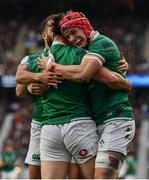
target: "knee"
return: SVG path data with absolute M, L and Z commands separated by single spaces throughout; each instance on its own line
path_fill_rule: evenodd
M 97 179 L 114 179 L 119 178 L 117 176 L 117 172 L 111 169 L 105 168 L 96 168 L 95 173 L 95 174 L 94 178 Z
M 119 153 L 111 152 L 113 153 L 109 152 L 98 152 L 96 160 L 96 165 L 95 178 L 101 179 L 105 179 L 107 178 L 112 179 L 110 178 L 114 179 L 118 178 L 119 172 L 121 168 L 123 160 L 123 154 L 121 159 L 120 157 L 122 155 Z

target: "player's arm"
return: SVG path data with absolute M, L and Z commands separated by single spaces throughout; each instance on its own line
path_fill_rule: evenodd
M 28 85 L 27 88 L 27 89 L 30 94 L 37 95 L 43 95 L 47 90 L 48 92 L 49 86 L 48 85 L 41 83 L 32 83 Z
M 94 79 L 101 82 L 105 84 L 113 89 L 131 90 L 132 86 L 130 82 L 131 81 L 129 81 L 119 74 L 115 72 L 110 70 L 107 68 L 103 66 L 99 71 L 98 69 L 98 71 L 94 77 Z
M 59 73 L 50 72 L 46 71 L 40 73 L 36 73 L 28 71 L 28 66 L 27 64 L 23 64 L 19 66 L 18 67 L 16 74 L 16 82 L 20 84 L 27 84 L 35 82 L 40 82 L 51 85 L 56 85 L 57 83 L 61 83 L 61 74 Z
M 16 89 L 16 95 L 19 96 L 23 96 L 27 94 L 28 93 L 35 95 L 41 95 L 45 93 L 47 90 L 48 92 L 49 86 L 46 85 L 42 83 L 29 83 L 31 84 L 26 85 L 28 84 L 17 84 Z
M 23 84 L 17 84 L 16 89 L 16 95 L 18 96 L 22 96 L 26 94 L 27 92 L 27 85 Z
M 96 73 L 102 66 L 102 64 L 99 58 L 100 57 L 93 56 L 95 55 L 90 56 L 86 55 L 83 59 L 80 65 L 62 65 L 54 63 L 49 65 L 48 69 L 51 70 L 55 70 L 53 71 L 62 73 L 63 77 L 66 79 L 73 80 L 79 82 L 89 81 Z
M 65 79 L 74 80 L 79 82 L 86 81 L 87 81 L 92 78 L 105 84 L 114 89 L 131 90 L 132 87 L 130 82 L 119 74 L 110 70 L 103 66 L 102 68 L 99 64 L 99 62 L 93 60 L 87 59 L 86 59 L 79 65 L 68 65 L 66 66 L 57 64 L 53 64 L 54 70 L 62 73 Z M 51 65 L 52 67 L 52 64 Z
M 32 82 L 40 82 L 41 78 L 40 80 L 40 73 L 33 73 L 28 71 L 28 64 L 21 64 L 23 65 L 19 65 L 17 69 L 16 76 L 16 82 L 20 84 L 28 84 Z
M 20 64 L 17 69 L 16 76 L 16 82 L 20 84 L 28 84 L 34 82 L 42 82 L 41 75 L 41 73 L 35 73 L 28 71 L 28 69 L 30 65 L 32 62 L 29 56 L 25 56 L 21 61 Z
M 22 64 L 24 65 L 19 65 L 16 73 L 16 82 L 22 84 L 28 84 L 34 82 L 42 82 L 42 73 L 35 73 L 28 71 L 28 65 L 26 64 Z

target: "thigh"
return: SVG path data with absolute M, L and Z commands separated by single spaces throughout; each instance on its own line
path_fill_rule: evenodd
M 41 143 L 40 147 L 41 159 L 41 173 L 42 179 L 64 179 L 66 176 L 68 171 L 69 163 L 71 159 L 71 155 L 69 153 L 66 149 L 64 144 L 61 132 L 61 126 L 59 125 L 45 125 L 42 127 L 41 136 Z
M 68 171 L 69 166 L 69 162 L 57 161 L 41 161 L 41 173 L 42 179 L 66 179 L 66 178 Z
M 41 166 L 33 165 L 29 164 L 28 169 L 29 167 L 29 178 L 32 179 L 41 179 Z
M 25 164 L 26 163 L 31 165 L 40 166 L 40 142 L 41 126 L 39 124 L 32 122 L 31 125 L 30 137 L 30 141 L 28 150 L 27 155 L 25 160 Z
M 98 146 L 98 142 L 99 138 L 97 132 L 97 128 L 95 122 L 91 120 L 84 120 L 80 121 L 74 121 L 68 124 L 66 124 L 62 130 L 65 145 L 70 154 L 72 155 L 74 159 L 77 164 L 81 164 L 84 163 L 96 155 Z
M 78 164 L 75 163 L 75 160 L 73 164 L 72 161 L 69 167 L 68 175 L 68 179 L 80 179 L 81 175 L 80 169 Z
M 94 179 L 95 167 L 95 156 L 91 158 L 87 161 L 81 164 L 79 164 L 80 172 L 80 177 L 78 178 L 85 179 Z

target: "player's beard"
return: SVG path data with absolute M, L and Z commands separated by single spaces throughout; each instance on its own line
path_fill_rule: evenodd
M 48 36 L 47 39 L 47 43 L 49 46 L 50 48 L 53 42 L 52 38 Z

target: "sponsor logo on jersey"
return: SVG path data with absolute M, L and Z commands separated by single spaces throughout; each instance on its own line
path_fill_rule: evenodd
M 107 116 L 112 116 L 113 114 L 113 112 L 109 112 L 108 111 Z
M 32 160 L 35 161 L 40 161 L 40 154 L 32 154 Z

